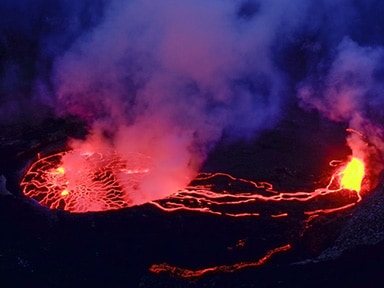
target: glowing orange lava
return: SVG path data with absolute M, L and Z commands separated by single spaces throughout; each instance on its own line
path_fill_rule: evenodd
M 115 152 L 95 153 L 91 152 L 69 151 L 59 153 L 42 158 L 33 163 L 26 173 L 20 184 L 25 195 L 38 201 L 39 203 L 52 209 L 60 209 L 75 213 L 93 212 L 120 209 L 133 205 L 129 196 L 137 191 L 141 181 L 150 172 L 150 158 L 138 153 L 129 155 L 129 159 L 125 160 Z
M 361 201 L 360 188 L 361 182 L 364 176 L 364 163 L 353 157 L 343 168 L 332 175 L 328 185 L 324 188 L 320 188 L 313 191 L 281 192 L 275 191 L 272 184 L 265 182 L 257 182 L 236 178 L 228 174 L 221 173 L 209 174 L 202 174 L 194 181 L 196 184 L 176 193 L 167 199 L 152 202 L 150 203 L 166 212 L 173 212 L 183 210 L 233 217 L 253 217 L 268 216 L 272 219 L 289 217 L 291 213 L 297 215 L 301 212 L 303 227 L 302 235 L 310 226 L 310 222 L 322 214 L 328 214 L 341 211 L 349 208 Z M 166 272 L 184 278 L 192 278 L 201 276 L 209 272 L 232 272 L 247 267 L 255 267 L 263 264 L 274 254 L 289 250 L 292 245 L 286 244 L 269 250 L 263 258 L 254 262 L 243 262 L 230 265 L 219 265 L 197 270 L 185 269 L 165 263 L 151 265 L 150 271 L 157 273 Z M 232 189 L 236 186 L 244 189 L 236 193 Z M 215 186 L 212 182 L 221 184 L 221 189 Z M 296 205 L 284 205 L 290 202 Z M 265 215 L 265 211 L 269 211 L 269 215 Z M 282 205 L 275 205 L 280 202 Z M 337 201 L 333 200 L 337 197 Z
M 155 273 L 167 272 L 171 272 L 172 274 L 182 278 L 194 278 L 199 277 L 207 273 L 212 272 L 225 272 L 227 273 L 237 271 L 237 270 L 249 267 L 255 267 L 260 266 L 264 264 L 276 253 L 286 251 L 290 249 L 292 245 L 288 244 L 283 246 L 275 248 L 269 251 L 261 258 L 257 261 L 253 262 L 242 262 L 231 265 L 226 265 L 216 266 L 198 270 L 194 270 L 186 269 L 181 268 L 172 266 L 166 263 L 152 265 L 149 270 Z
M 342 176 L 340 184 L 343 188 L 351 190 L 354 190 L 359 192 L 361 189 L 361 184 L 365 174 L 365 169 L 363 161 L 357 158 L 353 157 L 349 163 L 347 165 L 344 170 L 341 171 L 340 174 Z
M 186 211 L 213 214 L 228 217 L 268 217 L 273 221 L 284 221 L 294 215 L 295 219 L 302 224 L 303 233 L 310 225 L 311 221 L 321 215 L 337 212 L 354 206 L 362 199 L 360 193 L 362 180 L 364 176 L 364 163 L 355 157 L 341 169 L 337 169 L 330 178 L 329 183 L 326 187 L 310 191 L 283 192 L 275 191 L 272 184 L 265 182 L 258 182 L 234 177 L 224 173 L 201 173 L 188 187 L 173 194 L 165 199 L 148 202 L 164 212 Z M 31 165 L 22 180 L 20 185 L 25 195 L 38 201 L 43 205 L 53 209 L 61 209 L 71 212 L 103 211 L 123 208 L 131 206 L 130 195 L 137 192 L 144 177 L 150 176 L 150 159 L 142 154 L 133 154 L 125 160 L 115 152 L 95 153 L 84 153 L 77 151 L 70 151 L 55 154 L 40 159 Z M 291 249 L 291 244 L 281 243 L 281 245 L 266 252 L 265 256 L 254 262 L 242 262 L 229 265 L 220 265 L 196 270 L 184 269 L 165 263 L 152 265 L 149 270 L 155 273 L 167 272 L 185 278 L 197 277 L 211 271 L 229 272 L 248 267 L 259 266 L 266 262 L 272 255 Z

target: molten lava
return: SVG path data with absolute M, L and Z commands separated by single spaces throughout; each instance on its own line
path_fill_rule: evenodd
M 344 189 L 354 190 L 358 192 L 361 190 L 361 184 L 365 174 L 365 169 L 363 161 L 357 158 L 353 157 L 350 162 L 346 165 L 345 169 L 340 172 L 340 174 L 342 177 L 340 183 L 341 187 L 346 188 Z
M 183 210 L 200 212 L 231 217 L 254 217 L 267 216 L 264 211 L 269 212 L 270 219 L 285 218 L 302 213 L 302 227 L 301 237 L 310 226 L 310 222 L 321 215 L 339 212 L 354 206 L 362 199 L 360 193 L 361 185 L 364 175 L 364 163 L 355 157 L 342 168 L 332 175 L 328 185 L 324 188 L 319 188 L 313 191 L 281 192 L 275 191 L 272 184 L 265 182 L 255 182 L 248 180 L 236 178 L 228 174 L 221 173 L 209 174 L 202 174 L 194 181 L 195 185 L 178 192 L 168 199 L 150 202 L 164 212 L 171 212 Z M 230 265 L 220 265 L 194 270 L 182 268 L 165 263 L 152 265 L 149 270 L 156 273 L 167 272 L 183 278 L 191 278 L 198 277 L 210 272 L 232 272 L 247 267 L 255 267 L 263 264 L 274 254 L 291 249 L 292 244 L 282 245 L 269 250 L 262 259 L 252 262 L 243 262 Z M 219 189 L 213 183 L 228 183 L 223 188 Z M 245 190 L 230 192 L 237 186 Z M 296 205 L 283 205 L 289 202 Z
M 111 151 L 103 153 L 72 151 L 58 153 L 42 158 L 33 163 L 26 173 L 20 184 L 24 194 L 38 201 L 39 203 L 52 209 L 60 209 L 75 213 L 93 212 L 119 209 L 132 206 L 131 198 L 133 193 L 137 193 L 141 182 L 146 175 L 150 173 L 151 162 L 148 157 L 138 153 L 133 153 L 128 155 L 128 159 L 123 159 L 118 153 Z
M 264 264 L 276 253 L 286 251 L 290 249 L 292 245 L 288 244 L 283 246 L 275 248 L 269 251 L 261 258 L 257 261 L 253 262 L 242 262 L 231 265 L 223 265 L 197 270 L 192 270 L 175 267 L 173 267 L 166 263 L 152 265 L 149 270 L 155 273 L 167 272 L 171 271 L 175 275 L 182 278 L 192 278 L 199 277 L 207 273 L 212 272 L 233 272 L 244 268 L 251 267 L 255 267 L 260 266 Z
M 237 178 L 225 173 L 202 173 L 186 188 L 176 192 L 166 199 L 148 202 L 164 212 L 186 211 L 212 214 L 227 217 L 269 217 L 270 221 L 283 221 L 292 217 L 302 224 L 301 236 L 316 217 L 348 209 L 361 201 L 360 191 L 363 178 L 365 174 L 364 163 L 355 157 L 342 168 L 332 174 L 329 183 L 326 187 L 310 191 L 283 192 L 275 191 L 272 184 L 265 182 L 258 182 Z M 79 213 L 91 211 L 101 211 L 124 208 L 131 206 L 130 195 L 140 192 L 140 184 L 145 177 L 150 177 L 151 160 L 143 154 L 131 154 L 128 158 L 124 159 L 115 152 L 94 153 L 75 151 L 68 151 L 41 158 L 31 165 L 20 184 L 24 194 L 38 201 L 43 205 L 53 209 L 61 209 L 71 212 Z M 278 246 L 266 252 L 265 256 L 254 262 L 243 262 L 227 265 L 222 265 L 194 270 L 181 268 L 165 263 L 152 265 L 149 270 L 156 273 L 167 272 L 186 278 L 196 277 L 212 271 L 229 272 L 248 267 L 261 266 L 274 254 L 291 249 L 291 244 L 281 243 Z

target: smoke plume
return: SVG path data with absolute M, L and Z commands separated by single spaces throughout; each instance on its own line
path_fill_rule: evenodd
M 142 153 L 152 158 L 154 168 L 140 187 L 140 199 L 135 200 L 135 204 L 167 196 L 188 184 L 196 175 L 211 148 L 225 133 L 233 137 L 251 137 L 258 131 L 272 125 L 278 117 L 281 108 L 284 77 L 271 60 L 270 47 L 275 39 L 274 32 L 284 16 L 283 7 L 257 6 L 263 13 L 255 19 L 247 19 L 253 15 L 239 15 L 239 3 L 228 1 L 163 1 L 159 4 L 148 1 L 114 2 L 105 15 L 105 20 L 92 31 L 75 42 L 70 49 L 56 61 L 55 85 L 59 103 L 59 112 L 75 114 L 91 122 L 92 130 L 86 144 L 98 142 L 92 146 L 100 146 L 100 141 L 123 154 Z M 256 13 L 252 5 L 245 13 Z
M 81 149 L 114 149 L 127 158 L 134 153 L 142 153 L 152 158 L 153 164 L 151 175 L 142 184 L 140 195 L 133 196 L 136 204 L 164 197 L 183 187 L 196 175 L 209 152 L 221 138 L 246 139 L 255 137 L 260 130 L 271 128 L 284 114 L 284 110 L 297 102 L 305 109 L 316 109 L 332 120 L 345 123 L 362 134 L 352 133 L 347 141 L 355 155 L 370 161 L 375 157 L 377 171 L 382 169 L 382 128 L 384 99 L 382 95 L 383 61 L 382 15 L 384 4 L 377 1 L 367 1 L 241 0 L 208 0 L 164 1 L 135 0 L 59 1 L 25 1 L 2 1 L 0 12 L 0 47 L 3 57 L 0 73 L 1 121 L 27 119 L 52 114 L 61 116 L 75 115 L 87 121 L 91 127 L 89 137 L 84 141 L 73 141 L 72 146 Z
M 380 47 L 364 47 L 359 45 L 349 38 L 344 38 L 337 47 L 335 55 L 326 73 L 321 75 L 321 78 L 317 77 L 308 79 L 302 83 L 298 91 L 299 98 L 302 100 L 303 105 L 315 108 L 334 121 L 341 121 L 347 123 L 353 132 L 347 139 L 348 144 L 353 152 L 354 156 L 364 160 L 369 164 L 370 174 L 376 175 L 383 170 L 383 156 L 384 147 L 382 140 L 384 135 L 382 125 L 383 116 L 382 112 L 384 103 L 382 94 L 384 90 L 383 81 L 383 68 L 382 64 L 384 57 L 384 50 Z

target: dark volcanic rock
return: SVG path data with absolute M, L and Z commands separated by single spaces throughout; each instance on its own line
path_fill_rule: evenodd
M 270 217 L 236 219 L 232 218 L 186 212 L 165 213 L 149 205 L 100 213 L 71 214 L 61 211 L 52 211 L 21 195 L 18 185 L 23 169 L 40 149 L 47 151 L 65 145 L 68 130 L 76 130 L 76 124 L 70 121 L 69 128 L 64 128 L 59 122 L 41 127 L 22 139 L 22 134 L 18 133 L 3 139 L 0 150 L 6 161 L 1 163 L 2 172 L 8 179 L 7 187 L 0 187 L 3 191 L 10 190 L 13 195 L 0 196 L 0 287 L 123 287 L 337 287 L 375 287 L 372 279 L 379 279 L 380 268 L 383 263 L 384 197 L 381 186 L 367 196 L 357 207 L 346 212 L 317 218 L 301 237 L 302 214 L 295 215 L 295 208 L 290 206 L 293 216 L 287 220 L 283 218 L 272 221 Z M 323 185 L 322 177 L 330 159 L 345 157 L 349 152 L 345 145 L 343 127 L 328 122 L 318 115 L 292 113 L 274 130 L 265 132 L 260 137 L 249 142 L 220 144 L 207 161 L 204 171 L 217 171 L 226 172 L 248 179 L 273 181 L 278 189 L 290 190 L 307 189 Z M 152 264 L 166 262 L 188 268 L 204 268 L 216 264 L 226 264 L 260 259 L 268 249 L 285 243 L 291 240 L 293 248 L 288 252 L 276 255 L 264 267 L 240 270 L 234 273 L 211 273 L 198 279 L 186 280 L 167 274 L 152 274 L 148 269 Z M 239 240 L 245 243 L 244 247 L 236 246 Z M 266 209 L 278 209 L 265 205 Z
M 381 181 L 379 186 L 373 191 L 369 192 L 369 195 L 365 195 L 364 199 L 352 213 L 351 219 L 347 222 L 340 235 L 336 240 L 333 246 L 325 250 L 318 258 L 320 260 L 327 260 L 337 258 L 344 251 L 360 245 L 374 245 L 384 240 L 384 190 L 383 181 Z

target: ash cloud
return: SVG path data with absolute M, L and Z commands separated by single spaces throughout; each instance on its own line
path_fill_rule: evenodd
M 271 128 L 283 115 L 285 109 L 297 101 L 304 109 L 316 109 L 332 120 L 347 123 L 351 128 L 361 131 L 371 142 L 367 145 L 355 132 L 348 141 L 354 153 L 370 150 L 383 151 L 381 143 L 382 135 L 382 59 L 384 40 L 382 36 L 384 4 L 379 1 L 337 1 L 219 0 L 172 1 L 166 0 L 156 3 L 144 0 L 120 1 L 28 1 L 2 1 L 0 47 L 3 57 L 0 74 L 1 112 L 0 120 L 33 118 L 46 113 L 60 116 L 75 115 L 89 122 L 91 130 L 87 141 L 72 143 L 77 147 L 109 147 L 127 155 L 134 151 L 152 156 L 155 168 L 150 181 L 143 183 L 143 194 L 136 199 L 136 204 L 166 196 L 187 184 L 196 174 L 211 149 L 223 136 L 230 139 L 253 138 L 261 130 Z

